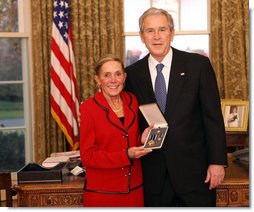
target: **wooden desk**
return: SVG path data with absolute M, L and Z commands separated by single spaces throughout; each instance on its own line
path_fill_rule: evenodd
M 74 176 L 68 176 L 70 177 L 65 176 L 63 179 L 63 183 L 59 183 L 37 184 L 22 184 L 18 185 L 16 184 L 12 187 L 17 193 L 17 206 L 20 207 L 83 207 L 83 197 L 84 177 Z
M 22 207 L 83 207 L 83 186 L 84 182 L 83 177 L 70 176 L 72 177 L 65 177 L 62 184 L 30 184 L 14 185 L 13 189 L 17 191 L 17 206 Z M 222 183 L 217 189 L 217 207 L 238 206 L 249 206 L 249 169 L 248 164 L 241 163 L 240 161 L 233 161 L 232 155 L 230 153 L 228 156 L 229 162 L 229 166 L 226 170 L 226 175 L 225 179 Z
M 218 188 L 217 187 L 216 194 L 216 204 L 218 207 L 223 206 L 245 206 L 249 207 L 249 164 L 243 161 L 234 160 L 232 154 L 228 153 L 228 168 L 226 168 L 226 175 L 224 180 Z
M 233 147 L 244 148 L 249 146 L 249 133 L 247 132 L 227 132 L 226 135 L 226 139 L 227 147 Z

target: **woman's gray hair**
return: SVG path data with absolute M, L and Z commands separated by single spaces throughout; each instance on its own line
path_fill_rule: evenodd
M 100 70 L 103 64 L 105 64 L 107 62 L 111 61 L 115 61 L 120 63 L 124 72 L 125 72 L 124 67 L 123 61 L 115 55 L 113 54 L 107 54 L 103 56 L 96 62 L 95 69 L 95 74 L 98 75 L 100 74 Z
M 149 16 L 152 16 L 163 15 L 167 18 L 168 22 L 168 24 L 170 31 L 174 29 L 174 22 L 172 17 L 167 11 L 163 9 L 159 9 L 154 7 L 151 7 L 142 14 L 139 19 L 139 26 L 140 32 L 143 32 L 144 31 L 143 27 L 144 19 Z

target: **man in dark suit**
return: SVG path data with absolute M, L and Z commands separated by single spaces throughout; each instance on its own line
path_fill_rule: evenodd
M 157 102 L 159 105 L 169 126 L 169 129 L 162 148 L 154 150 L 148 155 L 142 158 L 143 177 L 144 183 L 145 206 L 165 206 L 209 207 L 216 206 L 216 193 L 215 188 L 223 181 L 225 173 L 224 167 L 227 166 L 227 160 L 224 123 L 221 111 L 220 98 L 214 71 L 208 58 L 202 55 L 180 51 L 170 46 L 174 36 L 174 26 L 172 17 L 165 10 L 153 8 L 149 8 L 139 19 L 140 35 L 142 41 L 150 52 L 147 56 L 126 68 L 127 75 L 126 86 L 126 90 L 133 92 L 136 96 L 140 105 Z M 166 102 L 162 106 L 159 99 L 156 95 L 156 82 L 159 86 L 165 83 L 166 97 Z M 159 62 L 163 64 L 162 72 L 164 79 L 157 83 L 157 74 L 156 67 Z M 141 115 L 140 123 L 142 131 L 147 125 L 145 120 Z

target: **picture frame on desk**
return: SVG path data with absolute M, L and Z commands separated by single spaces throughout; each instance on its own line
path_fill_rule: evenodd
M 221 103 L 223 116 L 225 126 L 225 130 L 228 132 L 232 132 L 230 131 L 237 132 L 246 132 L 248 128 L 249 107 L 249 101 L 239 100 L 241 99 L 222 99 Z

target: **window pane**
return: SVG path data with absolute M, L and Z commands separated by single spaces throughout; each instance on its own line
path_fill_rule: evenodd
M 138 36 L 127 36 L 125 37 L 126 53 L 126 59 L 125 64 L 126 66 L 129 65 L 142 58 L 148 53 L 148 51 L 145 46 L 140 39 L 140 37 Z
M 181 0 L 181 30 L 207 30 L 207 0 Z
M 23 91 L 22 84 L 12 84 L 10 85 L 0 85 L 0 130 L 5 127 L 24 126 L 24 116 L 23 95 Z
M 174 47 L 181 50 L 190 52 L 194 52 L 199 53 L 206 56 L 209 56 L 209 36 L 207 35 L 176 35 L 172 43 L 172 47 Z
M 150 0 L 124 0 L 124 27 L 125 27 L 124 31 L 127 32 L 138 32 L 139 30 L 138 21 L 139 17 L 143 14 L 144 11 L 150 7 Z
M 17 0 L 1 0 L 0 3 L 0 32 L 17 32 L 18 30 L 18 15 L 17 4 Z
M 0 81 L 7 81 L 22 80 L 22 70 L 21 51 L 21 39 L 17 38 L 0 38 Z
M 172 47 L 174 47 L 180 50 L 191 52 L 195 52 L 206 56 L 209 56 L 209 36 L 207 35 L 175 35 L 173 42 L 171 43 Z M 125 39 L 126 50 L 125 55 L 126 53 L 126 57 L 125 66 L 129 65 L 142 58 L 148 53 L 148 51 L 145 46 L 141 41 L 139 36 L 126 36 Z
M 1 157 L 0 164 L 0 171 L 17 171 L 25 165 L 25 149 L 24 142 L 25 138 L 23 130 L 11 130 L 7 131 L 0 131 L 0 153 Z
M 178 21 L 179 13 L 179 0 L 152 0 L 152 7 L 161 8 L 165 10 L 167 10 L 168 13 L 171 14 L 172 17 L 174 21 L 175 29 L 175 30 L 179 30 L 179 19 Z

